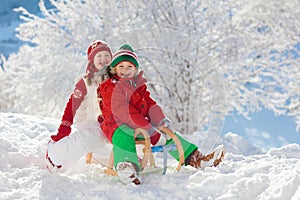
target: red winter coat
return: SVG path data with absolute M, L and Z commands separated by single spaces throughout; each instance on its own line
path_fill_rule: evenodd
M 100 107 L 103 115 L 103 121 L 101 124 L 102 131 L 111 142 L 114 131 L 121 125 L 126 124 L 132 128 L 132 129 L 141 128 L 151 132 L 153 126 L 156 128 L 165 117 L 160 106 L 152 99 L 146 85 L 146 79 L 143 78 L 143 72 L 140 72 L 136 77 L 132 78 L 121 78 L 115 77 L 108 79 L 102 83 L 98 92 L 99 97 L 103 99 L 100 103 Z

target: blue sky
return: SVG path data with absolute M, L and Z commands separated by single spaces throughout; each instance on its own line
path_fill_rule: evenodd
M 222 131 L 222 135 L 226 134 L 229 131 L 240 135 L 250 143 L 255 146 L 267 150 L 272 147 L 279 147 L 286 144 L 292 143 L 296 143 L 300 144 L 300 132 L 296 132 L 296 126 L 294 122 L 292 117 L 282 116 L 276 116 L 271 112 L 267 110 L 262 111 L 257 113 L 250 114 L 251 120 L 247 120 L 242 116 L 232 116 L 226 117 L 224 127 Z
M 291 117 L 279 116 L 275 116 L 272 112 L 265 110 L 258 113 L 254 113 L 249 116 L 253 119 L 249 120 L 246 119 L 242 116 L 232 116 L 226 117 L 224 126 L 222 132 L 222 136 L 228 132 L 236 133 L 240 135 L 250 143 L 255 146 L 267 150 L 271 147 L 279 147 L 288 143 L 300 143 L 300 132 L 296 132 L 296 126 Z M 0 24 L 1 33 L 0 38 L 0 52 L 7 56 L 7 52 L 12 52 L 17 51 L 17 49 L 22 43 L 18 41 L 13 35 L 14 33 L 14 28 L 20 23 L 17 21 L 12 23 L 7 21 L 11 19 L 16 20 L 17 18 L 15 14 L 7 7 L 19 4 L 23 6 L 29 6 L 28 9 L 31 10 L 36 10 L 38 5 L 34 5 L 33 6 L 34 2 L 38 2 L 38 0 L 33 1 L 31 5 L 26 4 L 19 0 L 4 0 L 2 7 L 0 10 L 0 18 L 1 16 Z M 10 27 L 2 26 L 1 24 L 10 24 Z M 12 44 L 10 44 L 6 41 L 11 41 Z M 14 15 L 12 17 L 8 15 Z
M 288 144 L 292 143 L 296 143 L 300 144 L 300 130 L 296 133 L 296 125 L 292 117 L 284 116 L 275 116 L 271 111 L 267 110 L 262 110 L 261 112 L 253 113 L 249 116 L 251 120 L 246 119 L 242 116 L 232 116 L 226 117 L 224 127 L 222 133 L 223 135 L 230 131 L 230 132 L 237 133 L 253 145 L 262 149 L 267 150 L 272 147 L 279 147 Z M 294 58 L 299 58 L 300 44 L 299 42 L 297 45 L 295 45 L 296 50 L 291 52 L 294 56 Z

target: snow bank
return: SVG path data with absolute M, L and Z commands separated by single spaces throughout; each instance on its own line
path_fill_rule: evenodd
M 258 152 L 237 135 L 229 132 L 223 139 L 228 151 L 224 161 L 219 167 L 202 170 L 195 170 L 189 167 L 184 167 L 179 173 L 170 168 L 166 175 L 155 174 L 143 176 L 144 185 L 138 186 L 132 184 L 124 185 L 118 181 L 118 178 L 103 174 L 103 168 L 96 164 L 86 165 L 83 160 L 79 161 L 76 169 L 58 174 L 50 174 L 44 167 L 45 148 L 50 134 L 56 132 L 59 121 L 49 118 L 38 118 L 22 114 L 0 113 L 0 199 L 134 199 L 241 199 L 245 200 L 262 199 L 291 199 L 295 200 L 300 198 L 300 148 L 298 144 L 293 144 L 271 149 L 265 154 Z

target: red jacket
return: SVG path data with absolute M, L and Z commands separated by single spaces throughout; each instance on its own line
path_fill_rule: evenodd
M 150 93 L 147 89 L 146 83 L 146 79 L 143 78 L 143 72 L 140 72 L 136 77 L 132 78 L 121 78 L 115 77 L 108 79 L 102 83 L 98 92 L 99 97 L 103 99 L 100 102 L 100 106 L 103 116 L 103 122 L 101 123 L 101 127 L 104 133 L 111 142 L 114 131 L 121 125 L 126 124 L 134 129 L 138 128 L 142 128 L 148 131 L 152 130 L 152 126 L 157 127 L 160 123 L 165 117 L 160 106 L 150 97 Z

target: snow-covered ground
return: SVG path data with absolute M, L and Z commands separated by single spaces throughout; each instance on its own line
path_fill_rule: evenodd
M 296 200 L 300 199 L 300 149 L 299 144 L 291 144 L 278 148 L 272 148 L 264 153 L 259 149 L 252 146 L 237 134 L 228 133 L 221 139 L 221 143 L 225 144 L 227 151 L 224 162 L 220 166 L 203 170 L 195 170 L 189 167 L 185 167 L 179 172 L 174 171 L 175 161 L 171 162 L 166 175 L 155 174 L 143 176 L 143 184 L 139 186 L 122 184 L 117 177 L 113 177 L 103 174 L 103 167 L 98 164 L 86 165 L 83 157 L 73 168 L 57 174 L 51 174 L 46 170 L 44 161 L 46 146 L 51 134 L 55 133 L 59 124 L 59 119 L 47 118 L 40 118 L 28 115 L 8 113 L 0 113 L 0 199 L 112 199 L 168 199 L 172 200 L 183 199 L 250 199 L 280 199 L 285 200 L 289 199 Z M 37 4 L 38 0 L 25 1 L 17 0 L 2 0 L 0 10 L 0 54 L 7 56 L 11 53 L 18 51 L 18 47 L 23 44 L 15 35 L 15 29 L 21 22 L 11 9 L 22 6 L 34 13 L 39 11 Z M 194 137 L 200 140 L 192 141 L 199 145 L 203 143 L 200 137 Z
M 59 121 L 49 118 L 39 118 L 27 115 L 8 113 L 0 113 L 0 199 L 165 199 L 173 199 L 241 199 L 245 200 L 262 199 L 270 199 L 295 200 L 300 199 L 300 148 L 298 144 L 292 144 L 277 148 L 272 148 L 266 153 L 259 153 L 257 149 L 252 147 L 236 134 L 230 133 L 221 138 L 227 149 L 224 163 L 215 168 L 207 168 L 203 170 L 196 170 L 186 166 L 179 172 L 174 171 L 171 165 L 166 175 L 152 174 L 143 177 L 143 184 L 139 186 L 131 184 L 125 185 L 120 182 L 117 177 L 113 177 L 103 174 L 103 168 L 98 164 L 85 164 L 84 158 L 78 162 L 74 168 L 57 174 L 51 174 L 45 169 L 44 160 L 46 145 L 51 134 L 56 132 Z

